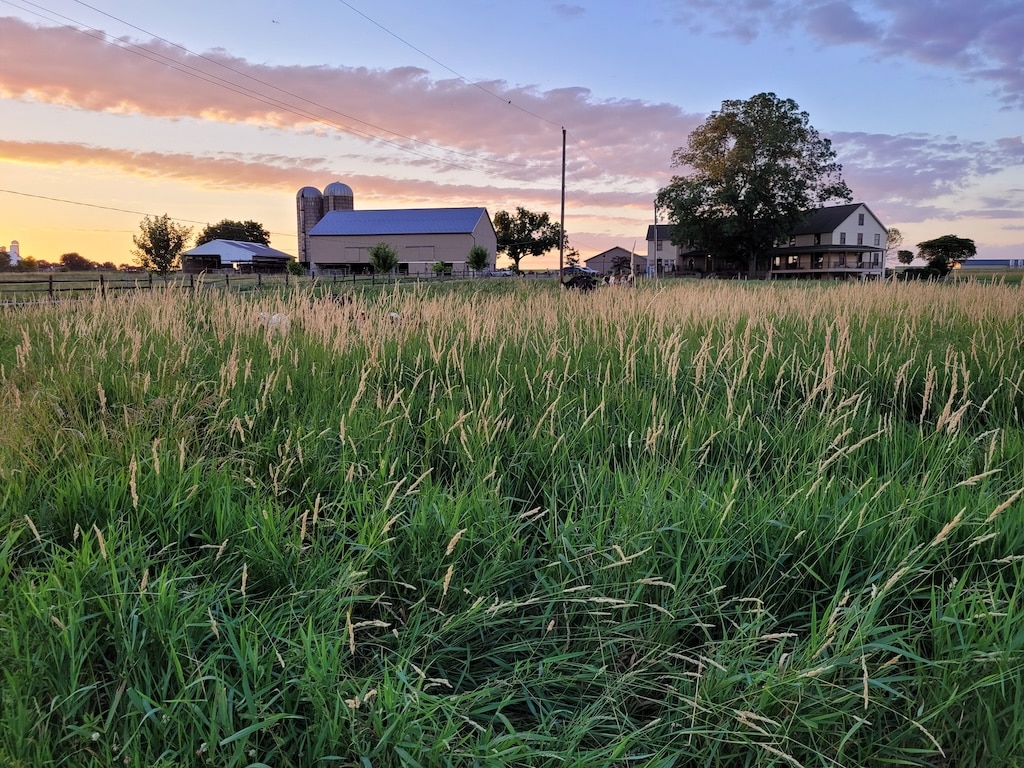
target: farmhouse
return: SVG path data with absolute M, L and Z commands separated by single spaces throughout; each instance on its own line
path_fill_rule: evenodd
M 398 254 L 398 274 L 429 272 L 438 261 L 455 270 L 465 269 L 470 249 L 475 245 L 483 246 L 490 255 L 492 269 L 497 248 L 496 234 L 487 209 L 478 207 L 422 209 L 355 210 L 351 189 L 338 181 L 326 187 L 322 196 L 315 188 L 305 187 L 298 192 L 297 205 L 300 260 L 313 275 L 325 272 L 364 273 L 371 270 L 369 250 L 381 241 L 392 246 Z
M 863 278 L 882 277 L 882 259 L 886 247 L 887 229 L 863 202 L 820 208 L 809 213 L 807 217 L 791 231 L 788 242 L 773 249 L 770 277 L 775 279 L 798 278 Z
M 198 246 L 182 254 L 182 272 L 191 273 L 208 272 L 227 269 L 243 272 L 278 273 L 286 271 L 291 256 L 261 243 L 216 239 Z
M 777 244 L 771 251 L 769 264 L 759 265 L 759 274 L 770 279 L 865 279 L 882 276 L 882 258 L 886 247 L 887 229 L 864 202 L 824 207 L 809 212 L 802 221 L 793 228 L 787 240 Z M 730 275 L 745 272 L 742 266 L 735 257 L 704 253 L 692 248 L 681 248 L 671 242 L 671 224 L 649 225 L 647 234 L 649 263 L 656 261 L 658 272 L 704 275 Z

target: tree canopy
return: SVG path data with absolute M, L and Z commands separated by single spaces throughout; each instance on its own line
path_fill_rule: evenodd
M 561 229 L 560 225 L 550 220 L 550 214 L 533 212 L 518 206 L 514 215 L 504 211 L 497 211 L 493 220 L 497 238 L 497 252 L 506 254 L 512 261 L 513 271 L 520 273 L 520 261 L 525 255 L 540 256 L 568 241 Z
M 96 264 L 90 260 L 75 252 L 61 254 L 60 261 L 63 268 L 67 271 L 90 271 L 96 269 Z
M 709 253 L 734 257 L 753 273 L 776 242 L 783 240 L 807 212 L 832 202 L 852 201 L 851 191 L 841 177 L 841 169 L 829 139 L 822 138 L 809 123 L 809 116 L 791 99 L 781 99 L 773 93 L 760 93 L 746 100 L 727 100 L 689 135 L 687 145 L 674 151 L 672 166 L 689 169 L 658 192 L 657 206 L 667 212 L 672 228 L 672 242 L 679 246 L 690 245 Z
M 265 245 L 270 245 L 269 233 L 259 222 L 248 220 L 243 222 L 225 219 L 215 224 L 208 224 L 200 232 L 196 240 L 196 246 L 218 239 L 230 240 L 242 242 L 261 243 Z
M 941 276 L 945 276 L 956 266 L 977 254 L 976 246 L 973 240 L 952 235 L 945 235 L 938 238 L 918 243 L 919 256 L 927 261 L 929 268 Z
M 376 273 L 387 274 L 394 270 L 398 264 L 398 255 L 396 249 L 386 242 L 380 241 L 369 249 L 369 257 L 371 266 Z
M 132 252 L 141 266 L 148 271 L 156 272 L 162 276 L 179 267 L 181 253 L 185 250 L 192 233 L 192 228 L 176 223 L 165 214 L 157 217 L 146 216 L 140 223 L 140 234 L 132 236 L 136 247 Z
M 466 263 L 469 268 L 474 271 L 479 272 L 489 267 L 491 263 L 490 253 L 485 246 L 478 244 L 474 244 L 469 250 Z

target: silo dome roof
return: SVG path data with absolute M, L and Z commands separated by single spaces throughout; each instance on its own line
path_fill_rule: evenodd
M 324 190 L 324 196 L 342 196 L 353 197 L 353 190 L 347 185 L 341 182 L 336 181 L 329 184 Z
M 321 193 L 316 187 L 307 186 L 300 189 L 297 194 L 297 198 L 318 198 L 322 197 Z

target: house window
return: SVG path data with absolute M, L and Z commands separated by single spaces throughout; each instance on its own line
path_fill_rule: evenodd
M 861 214 L 858 214 L 858 224 L 859 226 L 863 226 L 865 222 L 865 216 L 863 213 L 859 213 Z
M 660 252 L 661 251 L 663 250 L 663 246 L 664 242 L 665 241 L 659 240 L 656 245 L 656 250 Z
M 846 266 L 846 253 L 841 253 L 838 257 L 838 266 L 842 267 Z
M 817 232 L 814 236 L 814 245 L 817 246 L 821 245 L 821 234 Z
M 874 233 L 874 246 L 879 247 L 880 245 L 880 234 L 876 233 L 875 235 Z
M 787 244 L 792 247 L 796 245 L 796 237 L 791 235 L 789 239 L 789 243 Z
M 863 245 L 863 233 L 858 233 L 857 236 L 857 245 Z
M 841 231 L 840 236 L 840 245 L 845 245 L 846 243 L 846 233 Z

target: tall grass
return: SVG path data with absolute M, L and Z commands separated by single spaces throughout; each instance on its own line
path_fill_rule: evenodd
M 1006 765 L 1024 762 L 1024 587 L 1024 483 L 1022 291 L 1002 284 L 786 286 L 705 283 L 576 297 L 511 280 L 496 289 L 471 286 L 358 293 L 345 305 L 296 293 L 252 298 L 173 291 L 0 313 L 0 519 L 5 528 L 0 576 L 0 763 L 14 765 L 580 766 L 607 765 Z

